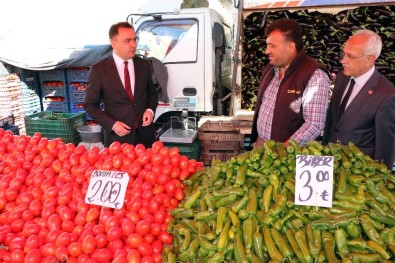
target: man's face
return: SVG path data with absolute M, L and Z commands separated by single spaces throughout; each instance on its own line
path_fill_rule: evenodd
M 279 67 L 285 67 L 289 65 L 292 61 L 294 52 L 291 51 L 296 47 L 294 43 L 286 40 L 282 33 L 279 31 L 274 31 L 269 34 L 266 41 L 267 43 L 267 47 L 265 53 L 268 57 L 271 65 Z
M 133 29 L 129 28 L 122 28 L 122 27 L 118 29 L 118 35 L 114 36 L 110 41 L 111 45 L 118 56 L 125 60 L 129 59 L 134 57 L 135 55 L 137 44 L 135 31 Z
M 366 43 L 365 36 L 353 36 L 346 42 L 343 51 L 343 57 L 341 60 L 343 67 L 343 72 L 345 76 L 356 77 L 360 76 L 365 73 L 373 66 L 375 59 L 373 55 L 365 54 L 364 50 L 364 46 Z

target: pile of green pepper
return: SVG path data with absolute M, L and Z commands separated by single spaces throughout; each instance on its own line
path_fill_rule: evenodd
M 322 145 L 313 140 L 302 147 L 295 141 L 291 140 L 288 146 L 269 140 L 261 147 L 243 153 L 224 162 L 214 160 L 211 166 L 194 174 L 185 181 L 185 198 L 172 213 L 174 220 L 169 224 L 168 231 L 174 235 L 173 246 L 164 248 L 165 262 L 295 262 L 395 262 L 395 177 L 383 164 L 375 162 L 351 143 L 347 146 L 336 144 Z M 298 154 L 310 155 L 334 156 L 334 169 L 333 204 L 331 208 L 295 205 L 295 159 Z

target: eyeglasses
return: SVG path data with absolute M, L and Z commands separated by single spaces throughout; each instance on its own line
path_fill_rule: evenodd
M 368 56 L 369 55 L 356 56 L 350 55 L 352 54 L 345 53 L 342 51 L 341 50 L 340 55 L 341 61 L 343 58 L 347 58 L 349 60 L 354 60 L 364 57 Z

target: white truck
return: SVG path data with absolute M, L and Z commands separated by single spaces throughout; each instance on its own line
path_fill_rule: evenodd
M 171 118 L 175 116 L 182 118 L 194 117 L 198 120 L 200 116 L 209 114 L 218 115 L 226 115 L 228 107 L 223 99 L 231 90 L 231 64 L 230 27 L 225 24 L 221 16 L 214 10 L 207 8 L 191 8 L 165 12 L 146 12 L 130 14 L 127 19 L 134 27 L 139 40 L 136 54 L 148 57 L 153 57 L 162 62 L 167 69 L 168 80 L 167 85 L 161 94 L 159 104 L 155 116 L 155 124 L 160 125 L 168 123 Z

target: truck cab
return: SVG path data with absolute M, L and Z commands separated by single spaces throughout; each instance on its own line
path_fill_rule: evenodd
M 201 118 L 200 116 L 211 114 L 216 115 L 226 115 L 226 103 L 223 99 L 231 89 L 231 49 L 229 44 L 230 34 L 230 29 L 216 11 L 208 8 L 192 8 L 190 9 L 181 9 L 175 12 L 164 12 L 136 14 L 129 15 L 128 20 L 135 28 L 138 39 L 138 44 L 136 54 L 148 58 L 152 57 L 160 61 L 167 68 L 167 87 L 159 87 L 162 89 L 159 104 L 155 116 L 155 123 L 160 125 L 169 122 L 173 116 Z

